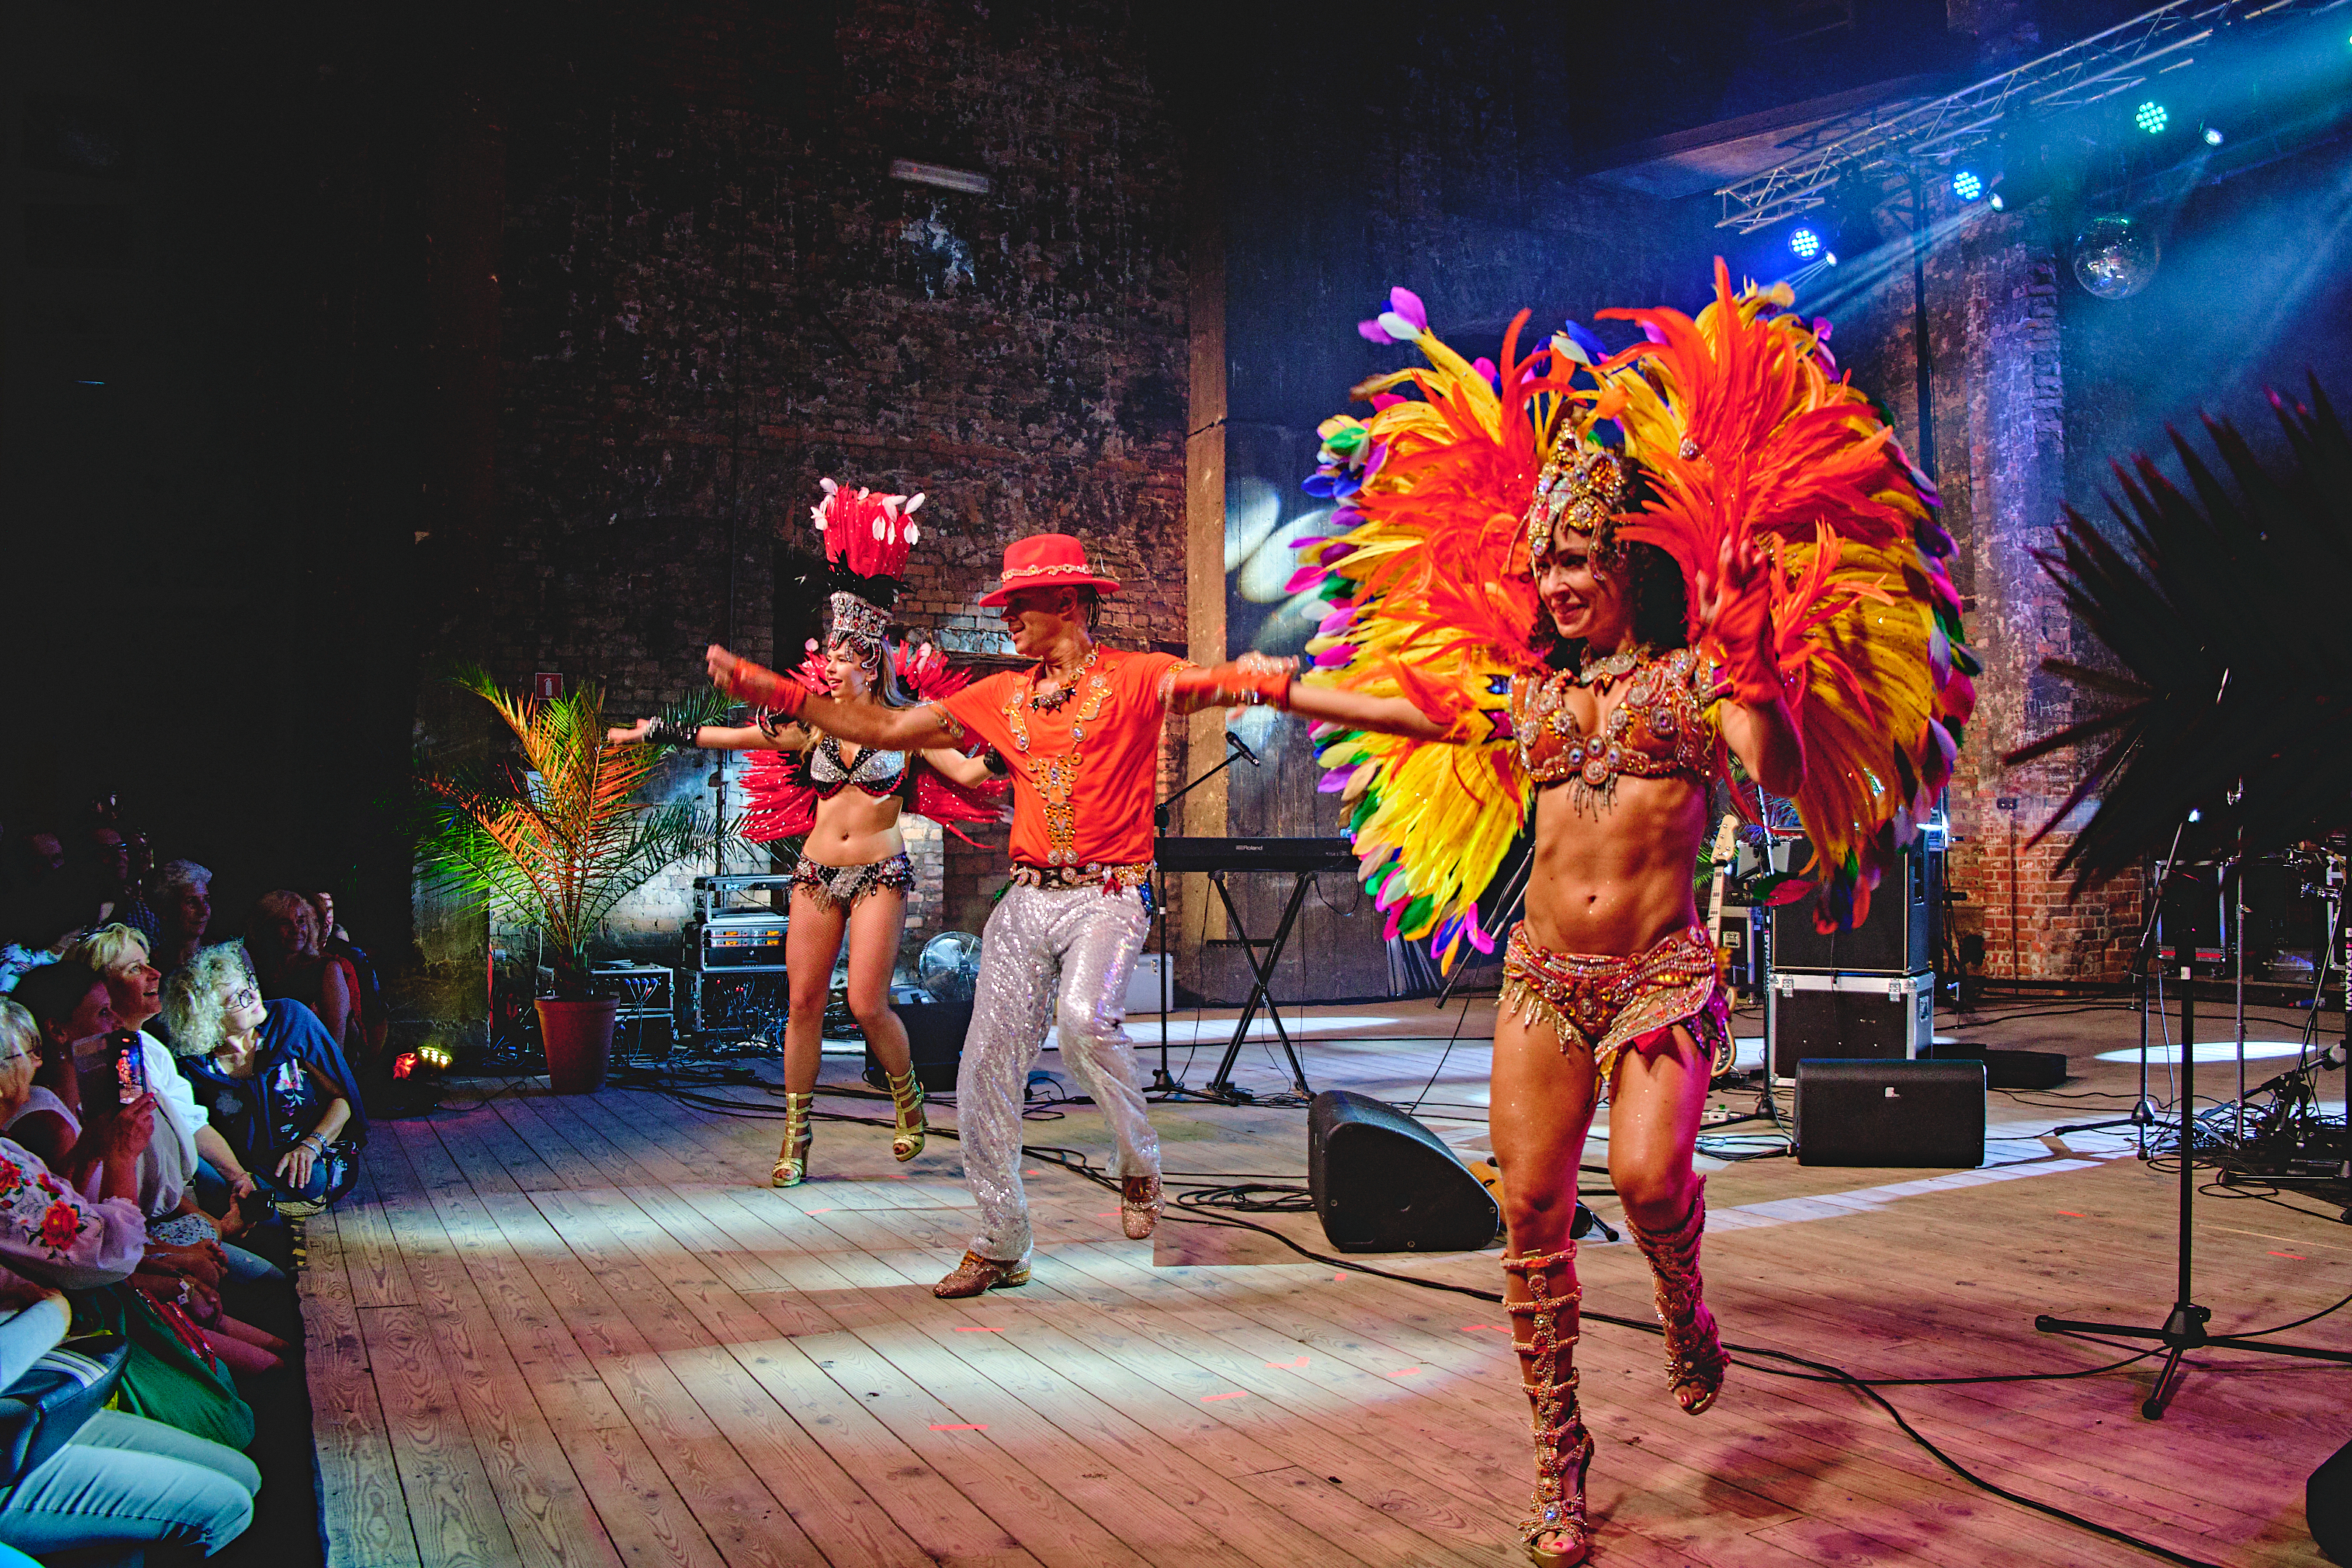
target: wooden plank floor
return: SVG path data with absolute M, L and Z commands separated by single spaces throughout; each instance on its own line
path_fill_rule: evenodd
M 898 1167 L 881 1127 L 821 1121 L 813 1182 L 787 1193 L 766 1188 L 777 1126 L 639 1090 L 557 1099 L 538 1080 L 472 1080 L 430 1120 L 381 1126 L 352 1199 L 311 1223 L 304 1295 L 328 1535 L 335 1564 L 1068 1565 L 1498 1564 L 1511 1563 L 1531 1469 L 1502 1311 L 1485 1300 L 1308 1261 L 1256 1233 L 1171 1222 L 1143 1244 L 1122 1238 L 1108 1193 L 1043 1158 L 1028 1164 L 1039 1244 L 1033 1284 L 970 1302 L 938 1302 L 927 1287 L 957 1258 L 973 1219 L 951 1139 Z M 2074 1135 L 2055 1153 L 2036 1134 L 2131 1102 L 2137 1069 L 2093 1058 L 2137 1037 L 2132 1014 L 2028 1011 L 1976 1020 L 1965 1037 L 2067 1050 L 2079 1073 L 2062 1097 L 1996 1097 L 1992 1166 L 1979 1173 L 1841 1171 L 1709 1159 L 1708 1292 L 1731 1340 L 1885 1377 L 1973 1376 L 2095 1368 L 2123 1352 L 2034 1333 L 2036 1311 L 2142 1323 L 2160 1320 L 2173 1293 L 2173 1184 L 2111 1135 Z M 1739 1366 L 1715 1410 L 1688 1420 L 1664 1393 L 1655 1336 L 1589 1321 L 1580 1351 L 1601 1564 L 2134 1564 L 2158 1559 L 1986 1494 L 1945 1469 L 1850 1389 Z M 2213 1351 L 2200 1355 L 2163 1423 L 2139 1417 L 2152 1363 L 2073 1380 L 1889 1388 L 1895 1405 L 1957 1462 L 2007 1489 L 2216 1564 L 2319 1564 L 2302 1520 L 2303 1479 L 2352 1433 L 2352 1368 Z M 1314 1079 L 1414 1100 L 1457 1148 L 1480 1151 L 1492 1007 L 1315 1008 L 1307 1062 Z M 2219 1332 L 2284 1323 L 2352 1291 L 2352 1230 L 2304 1203 L 2205 1202 L 2197 1212 L 2200 1291 Z M 1297 1109 L 1173 1103 L 1154 1108 L 1171 1172 L 1303 1182 L 1304 1116 Z M 1633 1246 L 1591 1243 L 1581 1258 L 1588 1310 L 1646 1317 L 1649 1275 Z M 1481 1290 L 1499 1283 L 1492 1253 L 1354 1260 Z M 1108 1152 L 1099 1116 L 1080 1107 L 1032 1120 L 1032 1146 Z M 1222 1043 L 1216 1020 L 1183 1018 L 1173 1032 L 1197 1083 Z M 2352 1349 L 2352 1310 L 2284 1337 Z M 1310 1215 L 1260 1216 L 1318 1252 L 1327 1248 Z M 1242 1081 L 1279 1089 L 1270 1054 L 1250 1047 Z M 761 1086 L 705 1090 L 772 1109 Z M 874 1104 L 827 1097 L 820 1108 L 871 1116 Z

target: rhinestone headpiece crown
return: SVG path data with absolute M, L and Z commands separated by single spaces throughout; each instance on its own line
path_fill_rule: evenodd
M 1614 521 L 1632 491 L 1629 466 L 1621 455 L 1584 441 L 1572 427 L 1564 423 L 1540 469 L 1526 518 L 1531 567 L 1539 572 L 1549 559 L 1557 532 L 1565 528 L 1591 535 L 1593 540 L 1592 555 L 1606 563 L 1617 555 Z

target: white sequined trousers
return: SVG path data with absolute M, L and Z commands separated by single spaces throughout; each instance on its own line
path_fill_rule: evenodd
M 1140 894 L 1130 889 L 1105 894 L 1099 888 L 1046 889 L 1013 885 L 984 925 L 973 1013 L 958 1075 L 956 1121 L 967 1179 L 982 1222 L 970 1247 L 984 1258 L 1010 1261 L 1027 1257 L 1032 1238 L 1020 1171 L 1026 1083 L 1050 1023 L 1058 1028 L 1060 1052 L 1081 1089 L 1101 1108 L 1120 1148 L 1120 1175 L 1157 1174 L 1160 1167 L 1157 1135 L 1147 1116 L 1132 1046 L 1122 1028 L 1127 982 L 1148 931 L 1149 918 Z

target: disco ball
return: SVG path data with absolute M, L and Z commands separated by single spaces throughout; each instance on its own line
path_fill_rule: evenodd
M 981 946 L 981 938 L 967 932 L 945 931 L 931 939 L 921 951 L 916 966 L 920 985 L 938 1002 L 968 1001 L 973 998 Z
M 2155 234 L 2144 224 L 2117 213 L 2093 218 L 2072 241 L 2069 253 L 2073 270 L 2083 289 L 2103 300 L 2122 300 L 2140 291 L 2153 277 L 2160 259 L 2160 248 Z

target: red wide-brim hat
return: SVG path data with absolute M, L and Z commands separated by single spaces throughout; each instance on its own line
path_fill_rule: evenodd
M 980 599 L 982 607 L 1002 606 L 1015 591 L 1034 587 L 1091 586 L 1107 595 L 1118 592 L 1118 583 L 1094 573 L 1086 561 L 1082 542 L 1074 536 L 1048 532 L 1015 541 L 1005 549 L 999 586 Z

